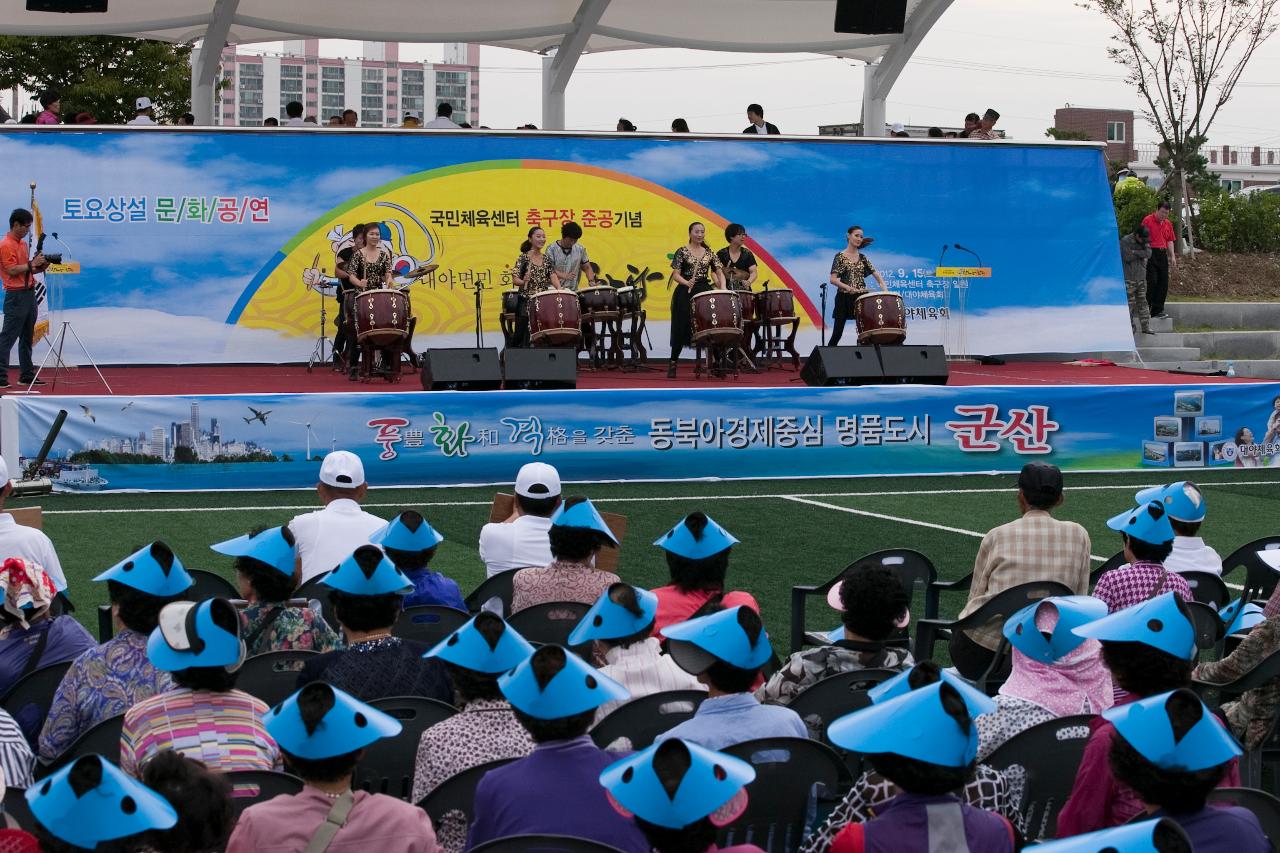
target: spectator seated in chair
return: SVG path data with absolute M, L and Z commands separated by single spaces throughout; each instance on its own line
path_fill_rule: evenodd
M 791 655 L 755 695 L 762 702 L 787 705 L 801 692 L 824 678 L 861 669 L 888 669 L 902 671 L 915 664 L 906 648 L 885 645 L 885 641 L 910 623 L 910 596 L 896 575 L 888 569 L 871 563 L 863 563 L 854 567 L 828 594 L 828 603 L 840 612 L 844 636 L 832 644 L 800 651 Z
M 612 764 L 600 774 L 600 784 L 608 790 L 610 802 L 621 814 L 633 818 L 656 853 L 763 853 L 762 849 L 750 843 L 721 849 L 715 844 L 719 828 L 734 822 L 746 809 L 749 797 L 744 787 L 756 777 L 755 769 L 748 762 L 677 739 L 670 739 Z
M 1273 849 L 1254 814 L 1245 808 L 1222 804 L 1207 806 L 1207 795 L 1220 784 L 1230 765 L 1243 753 L 1237 741 L 1191 690 L 1184 688 L 1127 704 L 1106 714 L 1118 736 L 1112 739 L 1109 758 L 1117 778 L 1137 792 L 1148 813 L 1176 821 L 1188 835 L 1196 853 L 1265 853 Z
M 1121 533 L 1125 558 L 1129 564 L 1104 573 L 1095 586 L 1094 596 L 1104 601 L 1112 613 L 1148 600 L 1165 592 L 1174 592 L 1186 601 L 1194 600 L 1189 585 L 1183 577 L 1166 569 L 1163 564 L 1172 552 L 1175 535 L 1163 500 L 1152 500 L 1107 520 L 1107 526 Z
M 594 659 L 606 661 L 599 671 L 626 687 L 632 700 L 660 692 L 680 690 L 707 690 L 697 678 L 682 670 L 670 656 L 663 653 L 660 642 L 652 635 L 659 601 L 654 593 L 620 582 L 611 585 L 584 616 L 567 639 L 571 647 L 593 642 Z M 610 702 L 598 707 L 596 715 L 597 723 L 623 702 Z
M 1263 609 L 1263 620 L 1252 627 L 1243 641 L 1225 659 L 1200 663 L 1193 672 L 1193 679 L 1214 684 L 1226 684 L 1241 677 L 1275 652 L 1280 651 L 1280 585 L 1278 585 Z M 1233 734 L 1251 751 L 1260 748 L 1273 728 L 1280 709 L 1280 681 L 1274 679 L 1247 692 L 1235 700 L 1224 703 L 1221 709 Z M 1228 634 L 1235 633 L 1237 623 L 1234 619 L 1227 629 Z M 1238 612 L 1236 619 L 1248 614 Z
M 272 651 L 297 650 L 328 652 L 340 647 L 341 641 L 334 629 L 328 625 L 321 613 L 308 607 L 289 607 L 287 602 L 297 588 L 296 551 L 292 532 L 285 526 L 261 530 L 210 546 L 214 552 L 235 557 L 235 577 L 239 593 L 249 604 L 240 611 L 241 631 L 248 657 Z
M 396 719 L 323 682 L 308 684 L 267 714 L 266 729 L 281 747 L 287 769 L 305 782 L 300 794 L 281 795 L 249 807 L 240 816 L 227 847 L 228 853 L 254 853 L 266 850 L 283 851 L 326 850 L 330 853 L 357 853 L 362 850 L 383 853 L 440 853 L 427 813 L 413 805 L 387 795 L 351 790 L 352 776 L 367 747 L 378 740 L 398 735 L 403 729 Z
M 1193 622 L 1182 600 L 1170 591 L 1155 598 L 1073 629 L 1078 635 L 1101 641 L 1103 659 L 1117 688 L 1126 691 L 1106 717 L 1094 718 L 1070 796 L 1058 816 L 1056 837 L 1076 835 L 1126 823 L 1145 809 L 1137 791 L 1115 776 L 1108 756 L 1117 731 L 1112 721 L 1120 709 L 1136 701 L 1188 686 L 1197 651 Z M 1240 783 L 1237 763 L 1233 762 L 1223 778 L 1223 787 L 1238 787 Z
M 370 536 L 370 543 L 381 547 L 395 566 L 410 579 L 415 589 L 403 599 L 403 608 L 425 605 L 438 605 L 466 611 L 467 607 L 457 582 L 430 569 L 429 564 L 436 552 L 438 546 L 444 539 L 419 513 L 410 510 L 401 512 L 383 528 Z
M 1017 831 L 1004 816 L 976 808 L 953 793 L 963 786 L 974 770 L 979 737 L 973 719 L 994 709 L 994 703 L 983 694 L 957 680 L 947 679 L 906 691 L 832 722 L 828 736 L 841 748 L 865 754 L 873 768 L 901 791 L 865 823 L 849 823 L 834 836 L 830 846 L 831 853 L 860 853 L 864 851 L 962 849 L 970 851 L 1013 851 L 1018 845 Z
M 70 613 L 52 617 L 51 611 L 57 592 L 55 584 L 38 563 L 19 557 L 9 557 L 0 568 L 0 589 L 3 593 L 3 604 L 0 610 L 0 695 L 7 693 L 20 678 L 41 667 L 71 661 L 97 644 L 91 635 Z
M 1097 715 L 1113 705 L 1113 688 L 1110 673 L 1102 662 L 1100 642 L 1074 634 L 1073 629 L 1106 615 L 1106 604 L 1090 596 L 1049 597 L 1024 608 L 1005 622 L 1004 635 L 1011 645 L 1012 671 L 995 698 L 997 709 L 976 719 L 979 735 L 978 761 L 984 760 L 1000 746 L 1017 734 L 1038 724 L 1062 717 L 1083 714 Z
M 11 513 L 3 512 L 6 501 L 13 495 L 14 485 L 10 478 L 7 463 L 0 457 L 0 555 L 4 558 L 19 557 L 28 565 L 35 563 L 42 567 L 57 591 L 67 591 L 67 584 L 64 571 L 52 542 L 43 531 L 26 525 L 18 524 Z
M 1221 558 L 1213 547 L 1207 546 L 1198 533 L 1207 515 L 1207 505 L 1205 497 L 1196 485 L 1188 481 L 1180 481 L 1161 487 L 1156 487 L 1139 492 L 1136 496 L 1136 501 L 1140 506 L 1155 500 L 1163 503 L 1175 535 L 1171 552 L 1164 561 L 1164 568 L 1173 572 L 1201 571 L 1221 575 L 1223 567 Z
M 122 714 L 139 701 L 173 688 L 171 675 L 154 667 L 147 656 L 148 637 L 157 626 L 159 613 L 165 605 L 180 599 L 194 582 L 172 550 L 159 540 L 140 549 L 93 579 L 106 582 L 116 631 L 111 639 L 83 653 L 73 662 L 56 691 L 39 738 L 39 757 L 52 762 L 85 732 L 101 721 Z
M 678 665 L 708 687 L 708 698 L 701 703 L 694 716 L 659 736 L 658 741 L 679 738 L 716 750 L 749 740 L 779 737 L 808 738 L 808 730 L 796 712 L 782 706 L 761 704 L 751 691 L 760 674 L 760 670 L 773 654 L 770 641 L 758 614 L 748 606 L 739 606 L 670 626 L 666 630 L 669 652 Z
M 163 750 L 150 757 L 142 767 L 141 781 L 149 788 L 164 797 L 177 813 L 178 822 L 172 829 L 151 831 L 145 838 L 145 849 L 175 853 L 203 853 L 224 848 L 235 822 L 235 815 L 231 801 L 231 787 L 222 773 L 211 771 L 201 762 L 184 756 L 172 750 Z
M 616 574 L 595 569 L 595 555 L 603 547 L 618 547 L 617 539 L 590 501 L 582 496 L 566 498 L 552 516 L 549 538 L 553 561 L 545 567 L 522 569 L 513 577 L 512 613 L 539 604 L 560 601 L 572 601 L 590 605 L 612 584 L 620 580 Z
M 615 756 L 596 747 L 587 733 L 599 705 L 628 697 L 626 689 L 560 646 L 546 644 L 498 680 L 501 689 L 537 746 L 529 756 L 488 772 L 477 786 L 467 849 L 503 836 L 531 834 L 569 835 L 610 845 L 628 853 L 650 853 L 649 845 L 633 821 L 620 815 L 610 804 L 598 778 Z
M 664 551 L 672 584 L 653 590 L 659 599 L 654 632 L 662 640 L 666 627 L 712 611 L 703 609 L 709 604 L 727 608 L 745 605 L 759 613 L 759 605 L 749 593 L 737 591 L 725 591 L 725 582 L 732 546 L 740 541 L 700 510 L 687 516 L 654 543 Z
M 132 778 L 98 755 L 87 755 L 79 758 L 26 792 L 29 807 L 38 824 L 33 830 L 44 853 L 65 853 L 88 850 L 104 853 L 128 853 L 146 849 L 144 839 L 149 832 L 174 828 L 178 818 L 176 811 L 164 797 Z
M 295 539 L 301 574 L 299 581 L 300 585 L 331 570 L 359 546 L 368 543 L 370 536 L 385 526 L 386 521 L 361 509 L 360 504 L 366 496 L 368 487 L 362 462 L 356 454 L 343 450 L 336 450 L 326 455 L 322 463 L 316 491 L 324 507 L 319 510 L 298 515 L 289 522 L 288 526 Z
M 309 658 L 298 677 L 299 687 L 320 679 L 365 701 L 398 696 L 419 696 L 452 703 L 453 691 L 442 663 L 434 659 L 424 659 L 427 645 L 392 636 L 392 630 L 402 609 L 402 598 L 414 588 L 411 581 L 391 563 L 376 546 L 366 544 L 358 548 L 331 573 L 325 576 L 322 583 L 331 589 L 330 600 L 346 642 L 346 648 Z
M 533 653 L 534 647 L 494 613 L 483 611 L 429 651 L 427 655 L 443 661 L 454 688 L 458 713 L 427 728 L 421 736 L 417 752 L 411 801 L 417 803 L 447 779 L 475 766 L 500 759 L 525 757 L 536 745 L 497 686 L 499 676 L 513 669 Z M 461 851 L 465 845 L 467 829 L 465 815 L 448 815 L 436 829 L 441 846 L 447 851 Z
M 511 516 L 503 521 L 487 523 L 482 529 L 479 540 L 479 554 L 486 567 L 487 577 L 492 577 L 504 571 L 549 565 L 553 559 L 550 548 L 549 535 L 552 514 L 558 509 L 561 501 L 561 480 L 555 468 L 545 463 L 535 462 L 521 466 L 514 485 L 515 508 Z
M 148 639 L 148 658 L 157 669 L 171 673 L 176 688 L 139 701 L 125 713 L 121 737 L 120 769 L 138 778 L 144 760 L 162 750 L 173 749 L 218 771 L 271 770 L 281 767 L 278 747 L 264 728 L 263 718 L 269 708 L 262 700 L 235 689 L 237 671 L 244 661 L 245 648 L 240 636 L 240 621 L 234 607 L 225 599 L 214 598 L 197 603 L 184 601 L 168 604 L 159 614 L 159 624 Z

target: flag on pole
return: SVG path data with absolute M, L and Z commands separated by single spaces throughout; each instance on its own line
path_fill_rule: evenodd
M 33 345 L 39 342 L 48 335 L 50 328 L 50 321 L 48 305 L 47 290 L 44 273 L 37 273 L 35 277 L 35 294 L 37 305 L 37 317 L 32 341 Z M 38 204 L 35 203 L 33 197 L 32 209 L 33 207 L 34 231 L 38 240 L 43 233 L 42 226 L 42 216 Z

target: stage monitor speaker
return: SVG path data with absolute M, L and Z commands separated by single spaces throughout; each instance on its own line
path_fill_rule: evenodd
M 905 28 L 907 0 L 837 0 L 834 31 L 838 33 L 848 33 L 873 35 L 886 34 L 902 34 Z
M 505 389 L 576 389 L 577 369 L 577 354 L 574 348 L 509 348 L 504 352 L 505 370 Z
M 108 9 L 108 0 L 26 0 L 25 11 L 40 12 L 67 13 L 106 13 Z
M 820 346 L 813 349 L 800 373 L 802 380 L 809 386 L 844 386 L 870 384 L 878 384 L 883 381 L 883 371 L 873 346 Z
M 431 348 L 422 355 L 420 373 L 423 390 L 499 390 L 502 378 L 497 349 L 491 348 L 479 349 L 473 348 Z
M 885 383 L 946 385 L 948 380 L 948 363 L 942 346 L 895 345 L 877 345 Z

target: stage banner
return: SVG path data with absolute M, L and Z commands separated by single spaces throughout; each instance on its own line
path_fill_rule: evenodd
M 1280 395 L 1275 384 L 1239 383 L 1192 388 L 1163 386 L 938 387 L 922 386 L 604 391 L 444 392 L 162 397 L 3 397 L 6 424 L 17 423 L 16 453 L 25 467 L 35 458 L 60 407 L 70 412 L 43 471 L 59 489 L 266 489 L 314 486 L 323 454 L 336 447 L 362 457 L 372 486 L 509 483 L 520 465 L 535 459 L 554 464 L 567 481 L 781 478 L 1017 471 L 1028 459 L 1045 459 L 1072 470 L 1195 469 L 1217 466 L 1280 467 Z
M 1096 145 L 785 138 L 398 131 L 18 127 L 0 129 L 0 155 L 11 164 L 8 207 L 26 206 L 33 180 L 50 251 L 64 255 L 49 277 L 59 320 L 70 320 L 93 359 L 108 364 L 279 363 L 307 361 L 322 331 L 332 337 L 338 307 L 331 292 L 311 286 L 333 277 L 336 253 L 350 247 L 355 224 L 377 222 L 398 286 L 411 294 L 415 348 L 474 345 L 477 305 L 487 346 L 502 346 L 499 317 L 522 241 L 535 226 L 545 229 L 550 253 L 567 220 L 582 226 L 582 244 L 608 284 L 642 289 L 650 352 L 669 352 L 671 259 L 695 221 L 704 223 L 710 248 L 723 248 L 728 223 L 745 225 L 758 271 L 754 289 L 788 290 L 798 322 L 796 346 L 804 354 L 822 335 L 824 298 L 829 334 L 836 289 L 826 284 L 851 225 L 875 240 L 863 252 L 891 289 L 904 298 L 909 343 L 946 345 L 949 351 L 988 354 L 1130 351 L 1133 347 L 1103 149 Z

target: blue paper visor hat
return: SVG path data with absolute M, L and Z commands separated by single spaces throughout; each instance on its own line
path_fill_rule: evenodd
M 264 718 L 265 728 L 283 750 L 299 758 L 317 760 L 344 755 L 364 748 L 381 739 L 397 736 L 402 730 L 402 723 L 389 715 L 324 682 L 311 682 L 269 711 Z M 323 711 L 321 716 L 308 722 L 302 711 L 302 705 Z
M 550 517 L 552 526 L 590 529 L 603 534 L 615 547 L 619 544 L 615 535 L 591 501 L 585 498 L 571 497 L 564 500 Z
M 867 696 L 873 704 L 880 704 L 905 695 L 911 691 L 940 681 L 950 684 L 964 700 L 970 716 L 974 718 L 982 714 L 991 712 L 995 707 L 992 699 L 959 676 L 945 669 L 935 669 L 937 679 L 922 677 L 926 666 L 935 666 L 927 661 L 924 665 L 918 664 L 879 684 L 867 691 Z M 914 679 L 916 686 L 911 686 Z
M 949 767 L 966 767 L 975 760 L 978 747 L 978 735 L 969 698 L 963 695 L 948 681 L 943 680 L 916 689 L 839 718 L 829 725 L 827 736 L 837 746 L 851 751 L 865 753 L 889 753 L 927 763 Z M 949 696 L 963 703 L 969 720 L 968 727 L 963 727 L 944 708 L 944 696 Z M 994 701 L 987 698 L 984 713 L 996 710 Z
M 1242 598 L 1237 598 L 1222 608 L 1218 614 L 1226 627 L 1225 634 L 1229 635 L 1241 632 L 1246 632 L 1267 619 L 1263 608 L 1254 602 L 1244 603 Z
M 1243 754 L 1240 745 L 1220 721 L 1190 689 L 1180 689 L 1112 708 L 1103 713 L 1104 718 L 1113 724 L 1117 733 L 1148 761 L 1164 770 L 1194 772 L 1223 764 Z M 1193 723 L 1181 732 L 1174 725 L 1174 715 Z
M 596 670 L 576 655 L 557 645 L 546 645 L 539 648 L 515 668 L 498 679 L 498 685 L 503 695 L 513 707 L 533 718 L 548 720 L 574 716 L 596 708 L 608 702 L 624 700 L 630 697 L 629 691 L 622 685 Z
M 1104 641 L 1141 643 L 1178 658 L 1192 661 L 1197 655 L 1196 634 L 1191 617 L 1185 606 L 1175 593 L 1168 592 L 1128 608 L 1123 609 L 1074 629 L 1078 636 Z
M 1107 526 L 1130 537 L 1150 544 L 1159 545 L 1171 542 L 1176 538 L 1163 502 L 1157 501 L 1150 501 L 1113 517 L 1107 521 Z
M 291 578 L 295 572 L 296 550 L 291 534 L 285 526 L 267 529 L 220 542 L 210 546 L 211 550 L 227 556 L 252 558 L 273 568 Z
M 649 823 L 668 828 L 679 829 L 716 814 L 742 794 L 744 787 L 756 778 L 756 771 L 749 762 L 676 738 L 670 738 L 610 765 L 601 772 L 599 780 L 617 806 Z M 712 823 L 723 825 L 713 817 Z
M 140 549 L 95 577 L 93 581 L 115 581 L 147 594 L 160 598 L 180 596 L 195 583 L 175 553 L 163 542 L 157 541 Z
M 568 645 L 575 646 L 595 640 L 613 640 L 635 636 L 654 624 L 658 605 L 657 594 L 623 583 L 616 583 L 611 585 L 597 600 L 574 628 L 568 639 Z
M 333 571 L 323 577 L 321 583 L 333 589 L 353 595 L 372 596 L 391 594 L 407 594 L 414 589 L 413 583 L 375 545 L 363 545 L 358 548 Z
M 1135 495 L 1136 504 L 1143 505 L 1156 500 L 1163 504 L 1169 517 L 1174 520 L 1190 523 L 1202 522 L 1207 514 L 1207 504 L 1202 492 L 1195 484 L 1188 481 L 1179 481 L 1163 486 L 1158 486 L 1140 491 Z
M 419 513 L 412 511 L 403 511 L 384 527 L 371 535 L 369 540 L 371 544 L 406 552 L 422 552 L 438 546 L 445 539 Z
M 498 615 L 490 612 L 481 612 L 434 646 L 423 656 L 437 658 L 462 668 L 490 675 L 497 675 L 513 669 L 533 653 L 534 647 Z
M 770 640 L 756 611 L 742 605 L 668 626 L 664 631 L 670 656 L 683 669 L 694 676 L 704 672 L 718 660 L 740 669 L 754 670 L 764 665 L 772 655 Z
M 1191 849 L 1191 844 L 1181 827 L 1170 818 L 1158 818 L 1029 846 L 1023 849 L 1052 853 L 1158 853 L 1162 850 L 1175 849 Z M 1182 844 L 1176 848 L 1164 844 L 1158 845 L 1156 839 L 1179 838 Z
M 176 672 L 194 668 L 219 667 L 235 672 L 245 659 L 245 647 L 240 634 L 241 621 L 235 607 L 226 599 L 214 598 L 197 603 L 185 601 L 169 603 L 160 610 L 157 626 L 147 640 L 147 656 L 153 666 L 162 671 Z
M 1051 665 L 1085 643 L 1087 639 L 1075 633 L 1073 629 L 1107 616 L 1107 603 L 1091 596 L 1056 596 L 1031 604 L 1015 613 L 1004 623 L 1003 634 L 1013 647 L 1032 660 Z M 1056 611 L 1058 619 L 1048 636 L 1036 626 L 1037 617 L 1043 609 Z
M 705 559 L 726 550 L 740 541 L 707 515 L 700 513 L 694 513 L 683 519 L 667 532 L 657 539 L 653 544 L 672 554 L 692 560 Z M 691 518 L 694 524 L 690 528 Z M 705 519 L 705 526 L 701 525 Z
M 129 776 L 100 755 L 90 754 L 81 757 L 24 792 L 32 814 L 47 831 L 61 840 L 77 847 L 93 851 L 102 842 L 126 837 L 152 830 L 171 829 L 177 822 L 176 810 L 164 797 Z

